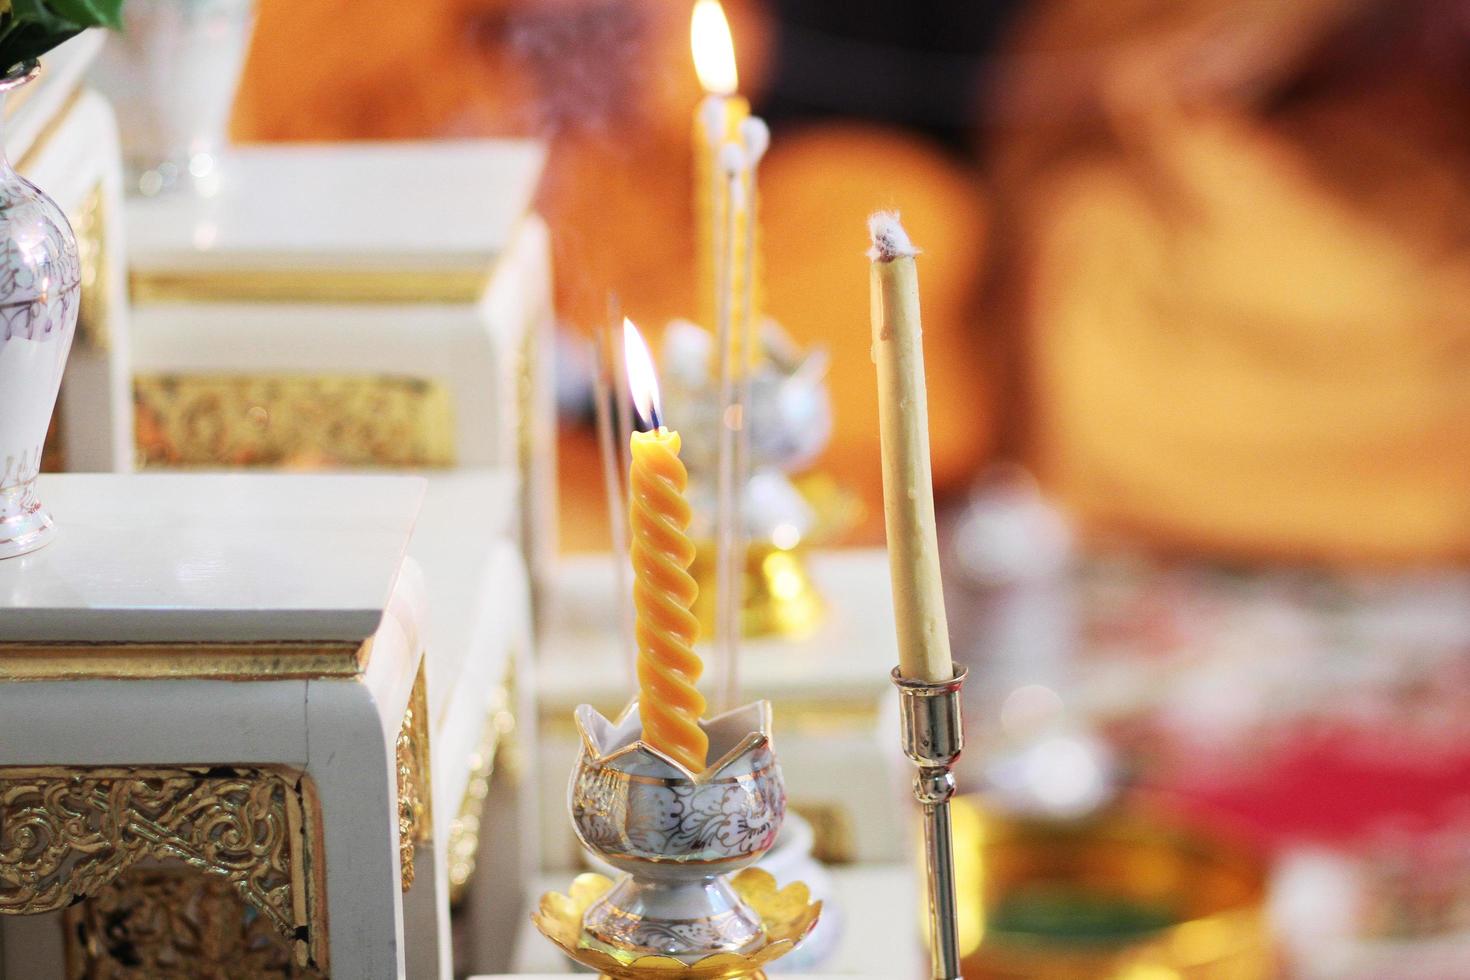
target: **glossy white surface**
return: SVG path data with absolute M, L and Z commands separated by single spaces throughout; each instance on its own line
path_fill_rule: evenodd
M 424 490 L 423 479 L 399 476 L 331 476 L 251 474 L 121 475 L 46 474 L 38 484 L 60 527 L 53 544 L 32 554 L 0 562 L 0 641 L 151 641 L 362 640 L 377 631 Z
M 234 148 L 221 162 L 219 191 L 213 196 L 169 195 L 128 201 L 127 217 L 134 269 L 184 269 L 437 268 L 486 265 L 510 242 L 518 222 L 528 212 L 545 157 L 544 146 L 531 140 L 466 141 L 275 145 Z

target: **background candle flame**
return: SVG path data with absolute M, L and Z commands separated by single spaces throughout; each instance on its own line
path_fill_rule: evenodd
M 696 72 L 702 86 L 709 95 L 733 96 L 738 89 L 738 76 L 731 33 L 727 19 L 719 0 L 697 0 L 691 16 L 691 45 Z
M 623 320 L 624 329 L 625 359 L 629 381 L 629 387 L 640 422 L 640 426 L 655 430 L 663 425 L 657 378 L 650 350 L 636 327 L 628 317 Z

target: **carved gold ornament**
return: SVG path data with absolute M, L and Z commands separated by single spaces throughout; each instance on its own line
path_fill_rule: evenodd
M 413 886 L 415 874 L 414 857 L 417 844 L 428 841 L 432 834 L 429 740 L 427 727 L 428 713 L 423 665 L 421 663 L 395 747 L 401 886 L 405 893 Z
M 294 961 L 290 942 L 274 931 L 264 917 L 252 913 L 225 880 L 178 867 L 133 868 L 86 901 L 68 908 L 63 916 L 68 980 L 221 980 L 244 977 L 289 980 L 324 977 L 322 972 Z
M 284 768 L 218 767 L 108 768 L 8 767 L 0 770 L 0 914 L 37 914 L 58 910 L 100 893 L 130 867 L 145 859 L 176 860 L 229 885 L 273 930 L 290 942 L 298 965 L 324 965 L 326 955 L 318 874 L 313 855 L 319 822 L 311 784 L 304 775 Z
M 455 464 L 453 405 L 449 390 L 440 381 L 400 376 L 147 373 L 134 378 L 135 434 L 139 463 L 143 467 L 283 467 L 310 468 L 362 466 L 445 467 Z
M 447 848 L 450 905 L 457 905 L 462 899 L 475 872 L 482 835 L 482 818 L 493 779 L 502 760 L 514 751 L 509 743 L 516 724 L 515 717 L 508 706 L 511 699 L 509 691 L 502 689 L 491 712 L 486 718 L 479 743 L 468 761 L 470 775 L 459 811 L 449 826 Z

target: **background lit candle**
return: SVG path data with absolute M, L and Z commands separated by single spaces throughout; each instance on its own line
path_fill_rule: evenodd
M 700 323 L 713 324 L 716 317 L 718 268 L 723 252 L 722 239 L 730 222 L 726 213 L 731 204 L 718 162 L 724 145 L 741 140 L 741 124 L 751 115 L 748 101 L 738 94 L 738 76 L 732 36 L 724 10 L 718 0 L 696 0 L 691 19 L 691 48 L 697 76 L 706 94 L 696 111 L 694 143 L 695 169 L 694 191 L 698 249 L 697 308 Z M 732 251 L 736 258 L 731 285 L 739 296 L 741 267 L 746 246 L 738 241 Z M 737 218 L 737 226 L 744 228 L 748 222 Z
M 692 647 L 698 637 L 698 622 L 691 609 L 699 589 L 687 570 L 696 552 L 686 532 L 692 515 L 685 494 L 688 473 L 679 458 L 680 435 L 662 426 L 655 372 L 649 351 L 631 321 L 624 319 L 624 338 L 629 379 L 641 430 L 631 434 L 631 557 L 634 573 L 639 703 L 644 742 L 698 774 L 706 767 L 709 740 L 698 724 L 707 704 L 696 686 L 704 666 Z

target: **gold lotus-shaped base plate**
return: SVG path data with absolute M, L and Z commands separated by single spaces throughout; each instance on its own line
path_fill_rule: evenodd
M 582 931 L 583 914 L 613 883 L 607 877 L 590 872 L 575 878 L 566 896 L 552 891 L 544 894 L 532 918 L 539 931 L 577 962 L 602 972 L 603 976 L 615 980 L 727 980 L 731 978 L 764 978 L 763 966 L 793 950 L 815 927 L 823 903 L 811 900 L 807 885 L 798 881 L 778 890 L 773 875 L 753 867 L 737 874 L 729 880 L 736 893 L 760 916 L 766 934 L 762 946 L 748 953 L 718 953 L 690 965 L 670 956 L 615 950 L 587 943 Z

